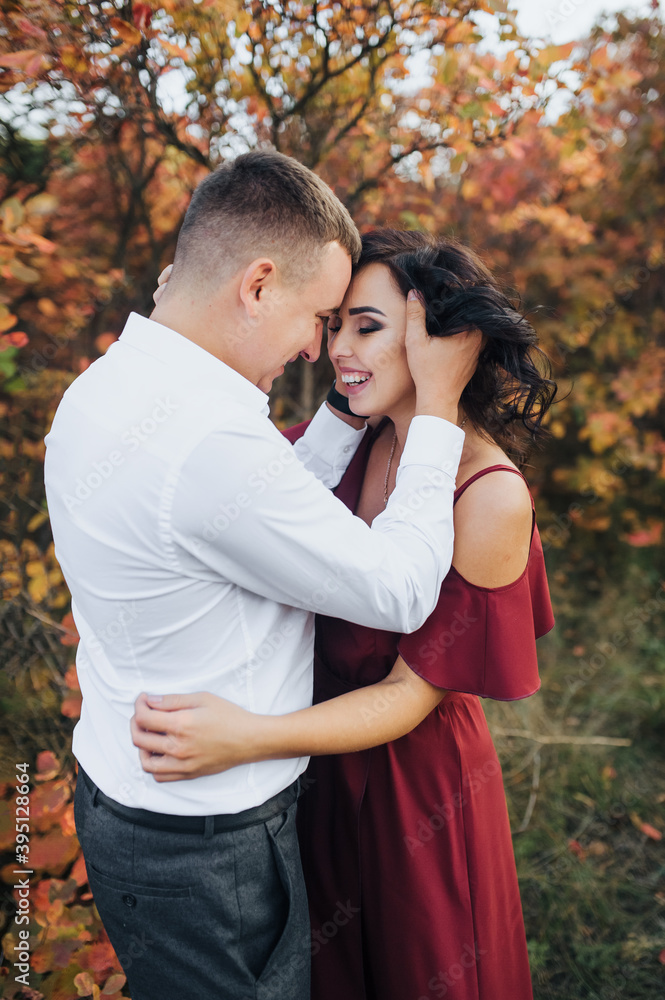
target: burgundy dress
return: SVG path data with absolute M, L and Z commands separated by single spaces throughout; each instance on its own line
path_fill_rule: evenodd
M 501 770 L 478 695 L 506 701 L 527 697 L 539 688 L 535 640 L 554 625 L 541 545 L 535 522 L 527 568 L 515 583 L 494 589 L 471 585 L 453 568 L 445 579 L 436 610 L 420 630 L 408 636 L 367 628 L 323 616 L 317 618 L 314 699 L 317 703 L 385 678 L 400 654 L 421 677 L 448 691 L 437 708 L 406 736 L 370 750 L 311 759 L 299 808 L 299 833 L 312 922 L 312 1000 L 430 1000 L 444 996 L 459 1000 L 531 1000 L 532 993 L 523 920 Z M 366 434 L 336 493 L 351 509 L 356 510 L 367 460 L 379 428 Z M 504 465 L 481 471 L 456 491 L 456 500 L 475 479 Z M 297 440 L 306 424 L 286 432 L 290 440 Z

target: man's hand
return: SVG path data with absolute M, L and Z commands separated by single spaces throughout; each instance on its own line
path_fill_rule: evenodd
M 154 302 L 156 305 L 164 292 L 174 264 L 170 264 L 165 267 L 158 277 L 158 286 L 153 295 Z
M 412 290 L 407 299 L 406 347 L 408 364 L 416 386 L 416 414 L 426 414 L 442 417 L 456 424 L 459 400 L 463 390 L 475 371 L 481 346 L 482 336 L 479 331 L 470 331 L 446 337 L 429 336 L 426 331 L 425 310 L 418 293 Z
M 140 750 L 140 758 L 143 769 L 152 774 L 158 782 L 182 780 L 221 772 L 255 758 L 251 758 L 252 734 L 258 727 L 260 718 L 225 700 L 207 692 L 179 695 L 165 695 L 161 699 L 141 693 L 135 703 L 135 713 L 130 722 L 133 742 Z

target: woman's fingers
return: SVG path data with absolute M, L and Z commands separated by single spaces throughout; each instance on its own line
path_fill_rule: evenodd
M 168 264 L 163 270 L 160 274 L 158 278 L 158 286 L 162 286 L 168 281 L 171 274 L 173 268 L 173 264 Z
M 144 750 L 139 750 L 140 761 L 144 771 L 153 775 L 157 782 L 167 782 L 179 780 L 185 780 L 191 775 L 183 767 L 182 763 L 168 756 L 155 756 Z
M 437 401 L 456 406 L 464 388 L 472 376 L 477 364 L 482 338 L 480 331 L 472 330 L 449 336 L 428 336 L 426 326 L 426 313 L 421 294 L 411 289 L 406 304 L 406 347 L 408 364 L 416 386 L 418 398 L 429 401 Z
M 164 292 L 171 273 L 174 265 L 170 264 L 165 267 L 158 277 L 158 286 L 153 295 L 153 299 L 156 305 Z

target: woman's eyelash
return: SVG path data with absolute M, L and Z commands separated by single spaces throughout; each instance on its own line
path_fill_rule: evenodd
M 378 325 L 374 325 L 367 327 L 359 327 L 358 332 L 362 334 L 366 334 L 379 331 L 383 328 Z

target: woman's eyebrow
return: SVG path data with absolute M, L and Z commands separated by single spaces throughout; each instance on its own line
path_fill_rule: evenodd
M 348 312 L 349 316 L 352 316 L 368 312 L 372 313 L 376 313 L 382 316 L 387 316 L 380 309 L 370 306 L 365 306 L 363 307 L 357 307 L 349 309 Z

